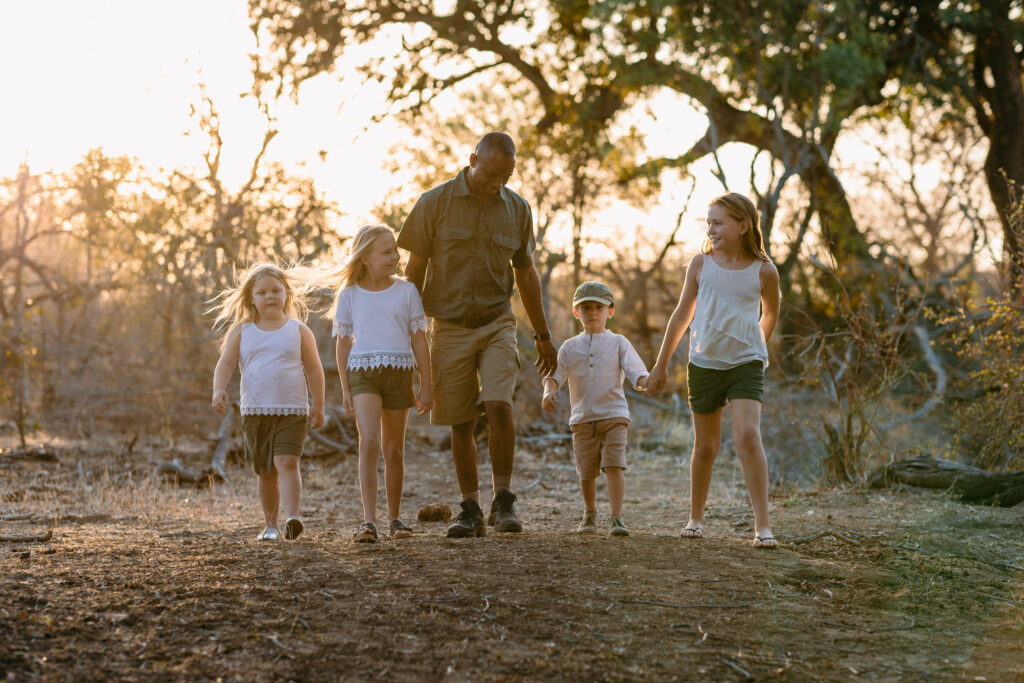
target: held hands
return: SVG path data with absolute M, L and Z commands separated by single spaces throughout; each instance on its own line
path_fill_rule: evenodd
M 659 392 L 664 388 L 667 378 L 667 369 L 657 364 L 651 371 L 650 375 L 646 378 L 646 391 L 648 395 L 653 395 Z
M 557 352 L 553 344 L 550 339 L 536 341 L 536 346 L 538 354 L 534 364 L 537 369 L 539 374 L 543 377 L 550 375 L 557 367 Z
M 419 415 L 423 415 L 432 410 L 433 404 L 433 397 L 432 388 L 430 382 L 421 382 L 416 397 L 416 410 Z
M 557 406 L 557 394 L 545 391 L 542 400 L 542 407 L 545 412 L 552 412 L 556 410 Z

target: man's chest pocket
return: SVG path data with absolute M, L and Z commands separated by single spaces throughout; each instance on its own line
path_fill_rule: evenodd
M 450 227 L 444 227 L 439 234 L 439 239 L 442 252 L 444 256 L 446 268 L 461 267 L 469 265 L 473 257 L 473 233 L 470 229 Z
M 521 241 L 515 236 L 499 233 L 491 234 L 491 238 L 489 249 L 490 260 L 494 268 L 501 270 L 511 261 L 513 254 L 521 247 Z

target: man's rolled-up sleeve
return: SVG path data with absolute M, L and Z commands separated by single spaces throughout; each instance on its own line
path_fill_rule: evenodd
M 433 210 L 425 196 L 421 196 L 406 219 L 399 233 L 397 241 L 398 246 L 426 260 L 430 258 L 432 254 L 434 237 L 436 229 L 433 218 Z

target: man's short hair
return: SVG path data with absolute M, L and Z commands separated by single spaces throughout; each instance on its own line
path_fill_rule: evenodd
M 478 157 L 496 153 L 506 157 L 515 157 L 517 153 L 514 141 L 508 134 L 501 132 L 489 132 L 483 136 L 477 144 L 474 151 Z

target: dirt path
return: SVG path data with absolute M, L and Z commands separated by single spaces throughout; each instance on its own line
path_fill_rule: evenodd
M 0 543 L 0 672 L 7 680 L 192 679 L 227 680 L 761 680 L 942 680 L 1024 680 L 1024 510 L 965 507 L 937 493 L 851 491 L 804 494 L 772 501 L 775 527 L 787 541 L 775 552 L 753 551 L 741 476 L 727 458 L 716 471 L 706 539 L 680 541 L 685 479 L 678 454 L 651 452 L 635 456 L 627 478 L 628 538 L 580 537 L 572 533 L 581 506 L 565 443 L 557 440 L 531 442 L 516 466 L 525 533 L 456 541 L 442 538 L 444 524 L 419 522 L 413 538 L 370 546 L 353 544 L 349 537 L 358 520 L 358 494 L 353 460 L 305 460 L 307 533 L 295 542 L 256 545 L 257 505 L 250 473 L 235 467 L 231 481 L 210 491 L 180 490 L 152 480 L 146 460 L 167 457 L 158 450 L 134 457 L 69 452 L 55 460 L 0 458 L 0 535 L 36 533 L 57 523 L 48 543 Z M 410 443 L 407 459 L 407 516 L 428 502 L 454 502 L 454 478 L 448 454 L 436 450 L 436 431 Z

